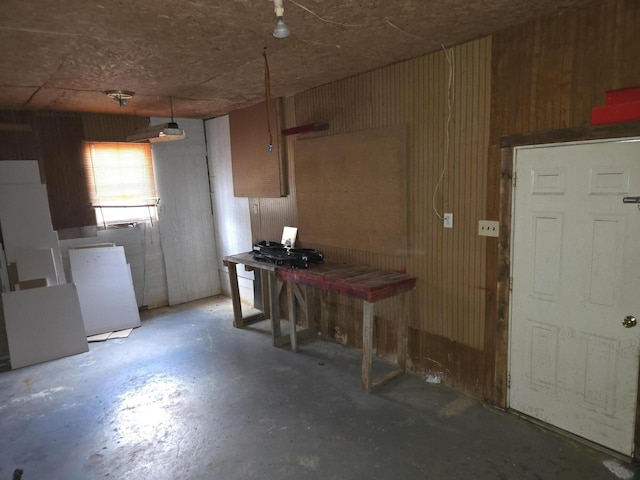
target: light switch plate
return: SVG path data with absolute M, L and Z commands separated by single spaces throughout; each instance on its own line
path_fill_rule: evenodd
M 495 237 L 499 237 L 499 222 L 497 221 L 483 220 L 479 220 L 478 234 L 481 236 Z

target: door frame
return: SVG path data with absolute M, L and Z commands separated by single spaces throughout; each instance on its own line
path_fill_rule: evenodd
M 499 223 L 499 233 L 498 242 L 487 242 L 487 265 L 496 265 L 495 269 L 487 268 L 487 285 L 495 286 L 487 291 L 485 335 L 486 368 L 487 378 L 485 396 L 496 406 L 508 409 L 509 376 L 509 331 L 510 319 L 512 214 L 513 204 L 513 175 L 515 147 L 597 140 L 610 140 L 619 138 L 640 137 L 640 121 L 596 127 L 573 128 L 536 133 L 509 135 L 501 137 L 499 146 L 490 147 L 489 158 L 493 160 L 499 155 L 500 161 L 499 167 L 490 165 L 488 174 L 495 173 L 496 179 L 489 178 L 489 182 L 499 189 L 499 199 L 496 207 Z M 640 458 L 640 374 L 636 404 L 636 414 L 633 458 Z

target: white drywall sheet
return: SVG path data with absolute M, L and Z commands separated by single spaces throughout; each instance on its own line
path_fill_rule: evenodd
M 27 249 L 19 248 L 16 253 L 16 260 L 18 276 L 19 281 L 24 281 L 45 278 L 47 281 L 47 285 L 55 285 L 59 283 L 53 253 L 53 249 Z
M 41 184 L 26 184 L 22 185 L 0 185 L 0 222 L 8 263 L 16 262 L 16 249 L 21 248 L 46 248 L 41 244 L 43 239 L 50 239 L 53 232 L 47 194 L 46 186 Z
M 100 248 L 76 249 L 69 250 L 71 273 L 72 278 L 77 287 L 86 334 L 88 336 L 140 326 L 140 319 L 130 273 L 122 246 Z
M 11 364 L 14 369 L 63 357 L 88 351 L 88 345 L 83 325 L 76 287 L 72 284 L 54 286 L 4 293 L 2 295 Z
M 35 160 L 23 161 L 10 160 L 12 161 L 0 161 L 0 184 L 40 184 L 41 182 L 38 161 Z
M 19 248 L 46 249 L 53 249 L 53 255 L 59 284 L 67 283 L 64 271 L 57 233 L 52 228 L 46 186 L 42 184 L 13 184 L 11 185 L 0 185 L 0 228 L 2 232 L 7 261 L 11 263 L 16 262 L 16 253 Z

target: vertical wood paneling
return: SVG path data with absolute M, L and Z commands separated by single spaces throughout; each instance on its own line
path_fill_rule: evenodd
M 483 39 L 453 48 L 455 77 L 452 87 L 451 121 L 449 127 L 449 156 L 445 158 L 447 130 L 449 66 L 444 52 L 440 51 L 428 56 L 394 65 L 296 95 L 295 107 L 298 124 L 325 121 L 331 126 L 328 131 L 307 136 L 333 135 L 363 129 L 408 125 L 409 217 L 410 255 L 406 258 L 394 258 L 320 245 L 307 245 L 323 250 L 331 260 L 368 264 L 383 268 L 408 272 L 418 277 L 411 322 L 413 328 L 482 350 L 484 342 L 484 239 L 477 236 L 477 221 L 484 217 L 486 157 L 489 128 L 488 118 L 491 40 Z M 398 313 L 400 305 L 399 300 L 391 300 L 379 308 L 376 321 L 378 354 L 385 355 L 395 352 L 395 330 L 390 320 Z M 440 214 L 445 211 L 454 213 L 454 229 L 445 229 L 431 206 L 436 184 L 445 165 L 446 169 L 434 201 Z M 414 362 L 422 363 L 428 352 L 411 352 Z M 340 329 L 349 331 L 343 324 Z
M 124 115 L 81 114 L 84 136 L 84 140 L 90 141 L 107 142 L 122 142 L 126 141 L 126 137 L 134 132 L 138 129 L 149 126 L 149 121 L 148 117 Z
M 591 108 L 605 104 L 605 91 L 640 85 L 640 65 L 637 60 L 640 37 L 640 3 L 633 0 L 609 0 L 589 4 L 589 8 L 565 10 L 556 15 L 494 34 L 491 141 L 496 146 L 501 135 L 520 133 L 536 132 L 591 125 Z
M 38 160 L 40 153 L 37 148 L 37 143 L 35 140 L 32 122 L 33 118 L 33 112 L 5 110 L 0 110 L 0 160 Z
M 80 114 L 63 114 L 55 112 L 39 112 L 34 119 L 35 132 L 38 145 L 42 153 L 43 180 L 47 185 L 53 228 L 57 230 L 84 226 L 95 225 L 95 213 L 89 206 L 89 199 L 82 154 L 83 125 Z

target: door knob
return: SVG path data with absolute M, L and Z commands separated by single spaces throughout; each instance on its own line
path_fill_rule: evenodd
M 628 316 L 626 316 L 622 323 L 624 327 L 629 328 L 636 326 L 637 322 L 636 318 L 630 315 Z

